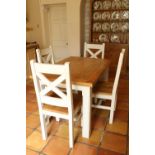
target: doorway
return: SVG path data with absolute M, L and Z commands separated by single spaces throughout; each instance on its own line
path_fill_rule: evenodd
M 48 25 L 49 29 L 48 33 L 49 37 L 49 42 L 53 49 L 54 53 L 55 60 L 58 61 L 65 58 L 69 56 L 68 48 L 67 27 L 67 13 L 66 4 L 56 4 L 52 5 L 49 5 L 48 8 Z

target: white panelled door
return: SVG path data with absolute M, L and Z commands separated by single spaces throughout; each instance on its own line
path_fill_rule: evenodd
M 67 30 L 67 18 L 66 5 L 64 4 L 59 4 L 57 5 L 51 5 L 50 10 L 49 19 L 50 37 L 50 41 L 54 52 L 55 60 L 58 61 L 69 56 L 68 47 Z

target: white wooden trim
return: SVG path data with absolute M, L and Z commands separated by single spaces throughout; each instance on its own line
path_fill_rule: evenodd
M 41 56 L 40 49 L 36 49 L 37 61 L 40 63 L 42 63 Z
M 41 96 L 41 100 L 42 102 L 47 104 L 50 105 L 64 107 L 68 107 L 67 100 L 66 98 L 65 102 L 63 99 L 59 98 L 52 97 L 46 96 Z
M 125 49 L 121 49 L 123 50 L 121 51 L 118 63 L 117 68 L 116 74 L 114 82 L 112 94 L 115 95 L 117 90 L 119 80 L 122 66 L 123 62 L 124 55 L 125 51 Z
M 49 48 L 40 49 L 36 49 L 37 61 L 40 63 L 50 63 L 55 64 L 54 55 L 51 44 L 49 47 Z
M 95 59 L 99 58 L 96 56 L 99 55 L 101 52 L 101 58 L 103 59 L 104 58 L 105 44 L 106 43 L 100 44 L 89 44 L 85 42 L 84 45 L 84 57 L 88 56 L 87 55 L 87 51 L 89 53 L 91 58 L 97 58 Z M 97 51 L 94 53 L 90 50 L 92 49 L 96 49 Z
M 92 107 L 100 109 L 111 110 L 111 107 L 100 105 L 92 105 Z
M 40 119 L 42 132 L 42 136 L 45 141 L 47 137 L 46 125 L 45 121 L 45 117 L 46 115 L 51 116 L 53 116 L 57 118 L 61 118 L 68 119 L 69 123 L 69 144 L 72 149 L 74 143 L 73 124 L 73 100 L 71 87 L 70 72 L 69 63 L 65 63 L 64 65 L 60 65 L 48 64 L 37 63 L 33 60 L 30 61 L 31 66 L 34 83 L 39 109 Z M 55 105 L 56 106 L 63 107 L 67 107 L 68 109 L 68 114 L 64 114 L 53 112 L 43 109 L 43 104 Z M 56 74 L 57 74 L 61 76 L 52 81 L 49 81 L 43 74 L 43 73 Z M 59 89 L 58 87 L 61 82 L 65 80 L 66 82 L 66 94 Z M 49 91 L 52 91 L 56 93 L 60 98 L 48 96 L 47 95 Z M 43 88 L 42 85 L 45 85 Z
M 110 94 L 107 93 L 106 95 L 106 92 L 95 92 L 95 94 L 93 94 L 93 98 L 94 96 L 96 100 L 96 98 L 99 99 L 97 98 L 102 99 L 107 99 L 111 100 L 111 106 L 106 106 L 93 104 L 92 107 L 95 108 L 101 109 L 110 110 L 110 112 L 109 123 L 112 124 L 113 122 L 114 113 L 116 106 L 117 96 L 116 92 L 117 93 L 118 84 L 120 76 L 122 66 L 123 62 L 124 55 L 125 51 L 125 49 L 122 49 L 121 53 L 120 54 L 117 67 L 116 74 L 112 90 L 112 93 Z
M 82 93 L 83 97 L 83 101 L 81 102 L 83 102 L 82 113 L 83 117 L 81 118 L 83 119 L 82 122 L 82 126 L 83 128 L 82 133 L 82 137 L 88 138 L 90 137 L 91 121 L 91 106 L 92 102 L 91 104 L 92 100 L 92 88 L 90 87 L 83 87 Z M 89 120 L 87 119 L 88 117 L 89 119 Z
M 52 74 L 50 73 L 58 75 L 59 74 L 64 74 L 65 72 L 65 67 L 63 66 L 62 68 L 62 65 L 56 64 L 57 65 L 49 64 L 44 64 L 34 63 L 36 71 L 36 72 L 40 72 L 46 74 Z

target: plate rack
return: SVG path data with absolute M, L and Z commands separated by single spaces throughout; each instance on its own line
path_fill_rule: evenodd
M 103 43 L 103 42 L 107 43 L 111 43 L 128 44 L 129 40 L 129 1 L 127 0 L 91 0 L 91 14 L 92 12 L 91 19 L 91 42 L 96 43 Z

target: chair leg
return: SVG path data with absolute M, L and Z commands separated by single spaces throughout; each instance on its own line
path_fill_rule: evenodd
M 109 124 L 112 124 L 113 123 L 114 111 L 115 110 L 110 110 L 110 113 Z
M 114 107 L 114 111 L 116 108 L 117 99 L 117 95 L 116 93 L 115 100 L 115 101 L 114 105 L 115 103 Z
M 51 118 L 49 116 L 45 116 L 46 126 L 48 126 L 50 122 L 49 119 Z
M 47 138 L 46 125 L 45 115 L 44 114 L 40 114 L 40 120 L 41 124 L 42 136 L 43 140 L 46 140 Z
M 115 99 L 116 98 L 112 99 L 111 104 L 110 116 L 109 120 L 109 124 L 112 124 L 113 122 L 114 113 L 115 109 Z
M 71 118 L 69 118 L 69 144 L 70 148 L 73 148 L 74 140 L 73 127 L 73 119 Z

